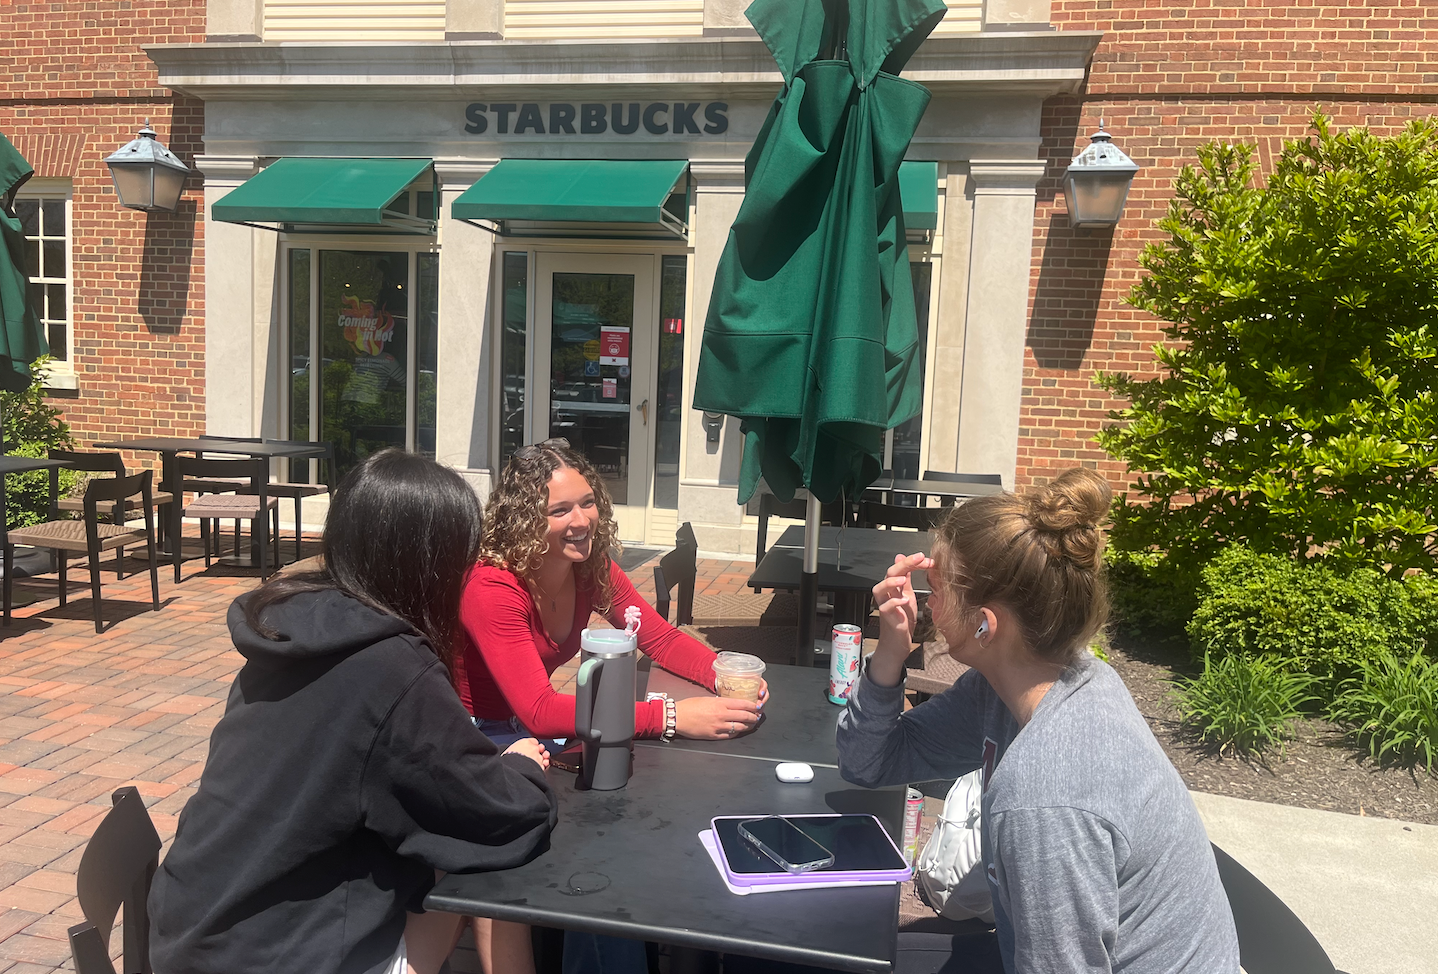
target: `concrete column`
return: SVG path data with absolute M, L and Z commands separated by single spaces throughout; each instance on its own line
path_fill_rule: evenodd
M 255 392 L 257 386 L 263 388 L 264 369 L 255 372 L 257 354 L 262 362 L 267 349 L 256 344 L 256 259 L 264 250 L 256 236 L 267 232 L 211 219 L 212 205 L 259 170 L 256 156 L 201 156 L 195 158 L 195 166 L 204 174 L 205 242 L 210 255 L 203 281 L 206 316 L 205 392 L 206 400 L 206 432 L 216 435 L 253 436 L 259 404 Z M 264 313 L 268 315 L 270 301 L 264 301 Z
M 975 161 L 970 164 L 970 179 L 973 190 L 972 226 L 957 447 L 957 469 L 967 472 L 1001 474 L 1005 487 L 1013 488 L 1016 469 L 1027 311 L 1032 258 L 1036 183 L 1046 169 L 1042 161 Z
M 206 36 L 208 41 L 227 42 L 255 42 L 263 39 L 263 0 L 206 0 Z
M 452 201 L 491 168 L 494 162 L 438 159 L 434 164 L 441 186 L 439 309 L 436 454 L 438 461 L 455 467 L 485 499 L 492 483 L 491 446 L 493 311 L 491 302 L 492 262 L 495 250 L 493 236 L 482 229 L 453 219 L 449 214 Z
M 683 466 L 679 494 L 679 521 L 692 521 L 701 550 L 717 552 L 753 551 L 754 539 L 742 531 L 743 509 L 735 502 L 742 447 L 738 420 L 727 419 L 719 444 L 707 443 L 700 412 L 686 407 Z M 685 347 L 684 406 L 691 406 L 706 317 L 718 264 L 744 196 L 743 162 L 694 163 L 690 171 L 695 183 L 695 207 L 691 238 L 694 251 L 690 312 Z
M 929 367 L 930 407 L 924 422 L 924 434 L 928 442 L 927 469 L 951 472 L 957 470 L 957 434 L 960 410 L 971 249 L 973 206 L 968 173 L 968 162 L 947 163 L 939 295 L 930 326 L 934 329 L 933 356 Z
M 449 41 L 464 40 L 484 40 L 503 39 L 505 30 L 504 0 L 446 0 L 445 40 Z
M 703 33 L 707 36 L 742 35 L 755 35 L 754 29 L 743 13 L 751 0 L 704 0 L 703 13 Z

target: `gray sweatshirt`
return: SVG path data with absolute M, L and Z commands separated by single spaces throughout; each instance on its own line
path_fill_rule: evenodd
M 1060 974 L 1064 972 L 1124 972 L 1128 974 L 1237 974 L 1238 945 L 1230 909 L 1201 820 L 1181 778 L 1160 748 L 1116 672 L 1086 651 L 1045 695 L 1023 730 L 983 676 L 970 669 L 951 689 L 904 713 L 902 687 L 884 688 L 861 676 L 837 725 L 841 773 L 846 780 L 869 787 L 953 777 L 983 767 L 982 852 L 992 896 L 1002 958 L 1008 974 Z

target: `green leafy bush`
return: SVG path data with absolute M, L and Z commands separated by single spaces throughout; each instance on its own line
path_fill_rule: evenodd
M 1390 652 L 1373 659 L 1361 661 L 1359 675 L 1345 682 L 1342 691 L 1330 706 L 1329 713 L 1334 720 L 1351 726 L 1355 735 L 1368 749 L 1372 757 L 1381 763 L 1423 764 L 1431 774 L 1438 754 L 1438 663 L 1416 652 L 1404 663 Z
M 1175 680 L 1175 696 L 1184 726 L 1195 733 L 1205 743 L 1219 751 L 1260 758 L 1268 749 L 1281 749 L 1292 732 L 1292 725 L 1316 699 L 1310 691 L 1315 681 L 1313 677 L 1285 670 L 1277 660 L 1240 653 L 1205 659 L 1202 673 L 1195 678 Z
M 0 392 L 0 415 L 3 419 L 4 452 L 18 456 L 45 457 L 51 448 L 74 448 L 68 426 L 61 418 L 61 410 L 46 403 L 43 379 L 49 357 L 43 357 L 35 362 L 31 370 L 35 380 L 23 392 Z M 42 522 L 47 519 L 49 508 L 49 473 L 44 471 L 6 476 L 6 515 L 10 529 Z M 77 473 L 61 470 L 59 487 L 61 495 L 67 494 L 78 480 Z
M 1159 637 L 1182 636 L 1197 606 L 1196 590 L 1199 576 L 1197 571 L 1169 560 L 1156 553 L 1126 551 L 1111 545 L 1105 549 L 1106 569 L 1114 622 L 1139 634 Z
M 1101 374 L 1099 384 L 1129 401 L 1097 441 L 1138 476 L 1131 493 L 1115 501 L 1113 544 L 1127 551 L 1163 551 L 1175 564 L 1194 568 L 1232 542 L 1302 560 L 1318 558 L 1371 567 L 1397 578 L 1410 568 L 1438 571 L 1438 403 L 1434 381 L 1438 352 L 1438 120 L 1426 118 L 1385 139 L 1356 128 L 1338 135 L 1315 113 L 1313 138 L 1287 142 L 1266 185 L 1257 185 L 1252 147 L 1214 143 L 1198 150 L 1199 165 L 1183 169 L 1161 228 L 1167 238 L 1148 246 L 1139 259 L 1146 273 L 1127 300 L 1162 320 L 1169 343 L 1155 348 L 1159 377 Z
M 1300 563 L 1286 557 L 1260 554 L 1237 545 L 1222 552 L 1202 570 L 1197 605 L 1188 629 L 1195 658 L 1246 655 L 1272 658 L 1276 666 L 1291 672 L 1306 672 L 1321 678 L 1330 693 L 1357 667 L 1391 652 L 1406 656 L 1424 649 L 1433 626 L 1433 607 L 1429 599 L 1430 583 L 1407 584 L 1366 568 L 1343 570 L 1320 563 Z

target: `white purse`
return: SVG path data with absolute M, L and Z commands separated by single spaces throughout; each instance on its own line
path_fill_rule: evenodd
M 931 903 L 943 917 L 953 919 L 979 918 L 989 923 L 994 921 L 990 890 L 981 860 L 981 826 L 982 768 L 958 778 L 948 793 L 944 807 L 933 832 L 916 861 L 916 874 Z

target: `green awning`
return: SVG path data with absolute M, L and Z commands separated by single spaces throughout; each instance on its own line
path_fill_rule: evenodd
M 462 221 L 488 220 L 502 225 L 514 221 L 572 224 L 657 224 L 682 235 L 684 224 L 664 207 L 687 170 L 686 160 L 613 160 L 503 159 L 451 204 L 451 216 Z
M 938 162 L 906 161 L 900 165 L 899 176 L 900 191 L 904 209 L 904 222 L 907 230 L 932 231 L 937 229 L 938 194 L 937 189 Z
M 212 216 L 216 221 L 249 224 L 276 224 L 282 227 L 301 225 L 358 228 L 424 229 L 417 220 L 385 210 L 414 181 L 432 167 L 432 160 L 407 158 L 281 158 L 212 205 Z M 432 232 L 433 224 L 427 222 L 428 232 Z

